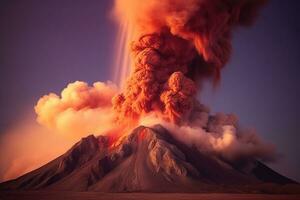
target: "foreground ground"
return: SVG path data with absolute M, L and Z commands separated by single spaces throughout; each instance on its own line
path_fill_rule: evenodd
M 255 194 L 199 194 L 177 193 L 109 193 L 87 192 L 0 192 L 0 200 L 63 200 L 151 200 L 155 199 L 164 200 L 228 200 L 277 200 L 300 200 L 300 195 L 277 195 Z

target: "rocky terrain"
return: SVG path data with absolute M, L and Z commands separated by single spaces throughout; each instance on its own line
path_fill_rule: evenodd
M 103 136 L 96 137 L 91 135 L 83 139 L 74 145 L 71 149 L 61 156 L 41 167 L 16 179 L 0 184 L 0 190 L 35 190 L 58 191 L 84 191 L 107 192 L 158 192 L 179 193 L 183 192 L 200 193 L 300 193 L 300 187 L 296 182 L 277 173 L 259 161 L 255 160 L 250 160 L 234 163 L 230 163 L 214 156 L 208 155 L 175 140 L 169 132 L 161 126 L 158 125 L 150 128 L 141 126 L 137 128 L 130 134 L 122 139 L 119 144 L 111 146 L 110 138 Z

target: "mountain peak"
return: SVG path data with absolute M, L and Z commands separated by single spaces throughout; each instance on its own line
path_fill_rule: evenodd
M 250 170 L 244 171 L 231 164 L 201 152 L 194 147 L 185 145 L 173 138 L 171 134 L 165 128 L 160 125 L 150 127 L 140 126 L 133 130 L 132 133 L 123 138 L 116 146 L 109 146 L 109 137 L 105 136 L 94 137 L 94 135 L 90 135 L 82 139 L 63 155 L 52 161 L 42 167 L 14 180 L 0 184 L 0 189 L 21 189 L 34 190 L 38 189 L 57 190 L 88 191 L 87 190 L 107 192 L 131 192 L 135 191 L 152 192 L 251 192 L 255 191 L 266 192 L 272 192 L 277 187 L 279 192 L 282 185 L 292 184 L 299 192 L 299 186 L 289 179 L 280 175 L 258 161 L 253 161 L 253 166 Z

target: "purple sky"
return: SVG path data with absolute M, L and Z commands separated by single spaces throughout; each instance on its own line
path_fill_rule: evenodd
M 0 7 L 0 132 L 4 132 L 8 128 L 12 126 L 24 113 L 33 112 L 33 107 L 39 97 L 50 92 L 58 92 L 70 82 L 81 80 L 91 83 L 95 81 L 105 81 L 111 79 L 110 70 L 114 60 L 116 32 L 116 27 L 109 17 L 109 12 L 112 6 L 112 0 L 25 0 L 0 0 Z M 300 110 L 300 80 L 297 76 L 300 72 L 299 64 L 300 52 L 300 0 L 291 0 L 287 2 L 279 0 L 272 0 L 262 13 L 254 27 L 245 29 L 239 29 L 235 32 L 233 43 L 234 49 L 231 61 L 223 72 L 221 86 L 218 90 L 213 92 L 208 86 L 200 98 L 215 112 L 235 113 L 240 119 L 241 124 L 245 127 L 255 128 L 265 140 L 273 142 L 282 156 L 277 164 L 270 164 L 278 171 L 300 181 L 300 147 L 299 143 L 300 137 L 300 118 L 298 114 Z

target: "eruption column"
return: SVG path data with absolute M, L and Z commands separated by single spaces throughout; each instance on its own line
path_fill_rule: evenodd
M 120 48 L 130 43 L 130 52 L 132 56 L 132 66 L 130 75 L 120 94 L 114 97 L 113 104 L 121 121 L 128 118 L 137 119 L 153 112 L 163 116 L 168 121 L 178 124 L 189 122 L 199 102 L 196 97 L 204 81 L 211 80 L 216 84 L 220 80 L 221 70 L 230 59 L 232 47 L 231 43 L 233 30 L 238 27 L 251 25 L 254 21 L 260 7 L 264 4 L 266 0 L 151 0 L 147 1 L 133 0 L 115 0 L 115 10 L 121 24 L 127 24 L 124 31 L 129 30 L 129 32 L 124 42 L 120 42 Z M 121 70 L 116 71 L 122 84 L 128 68 L 128 48 L 121 50 L 120 64 Z M 132 24 L 137 28 L 134 35 L 130 29 Z

